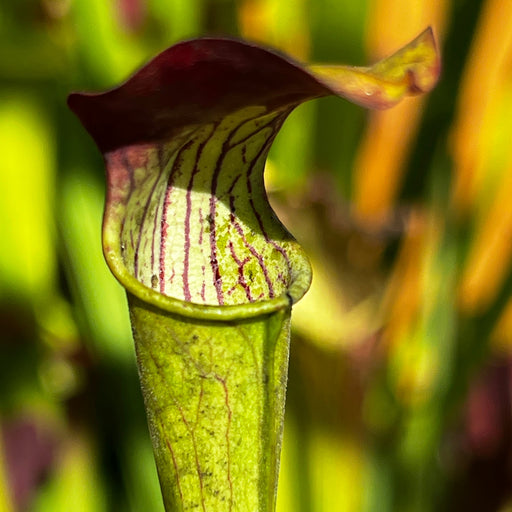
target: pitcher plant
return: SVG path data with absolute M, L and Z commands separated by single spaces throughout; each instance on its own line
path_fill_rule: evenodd
M 429 91 L 435 84 L 441 68 L 432 32 L 429 28 L 407 46 L 371 67 L 324 65 L 305 66 L 275 52 L 245 42 L 215 38 L 203 38 L 182 42 L 165 50 L 118 87 L 103 93 L 72 93 L 67 102 L 101 150 L 106 165 L 107 193 L 103 227 L 103 253 L 112 272 L 126 290 L 142 391 L 166 511 L 272 512 L 275 508 L 286 389 L 292 305 L 308 290 L 312 271 L 303 250 L 277 218 L 268 202 L 263 175 L 266 157 L 276 135 L 289 113 L 304 101 L 329 95 L 343 97 L 366 108 L 389 108 L 405 96 Z

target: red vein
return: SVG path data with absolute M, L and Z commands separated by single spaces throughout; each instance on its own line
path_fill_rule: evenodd
M 204 226 L 203 224 L 204 220 L 202 209 L 203 208 L 199 208 L 198 214 L 199 218 L 200 232 L 199 230 L 198 244 L 201 246 L 203 242 Z
M 210 234 L 210 263 L 212 268 L 213 278 L 213 283 L 216 291 L 218 303 L 222 305 L 224 301 L 222 286 L 222 279 L 217 256 L 216 223 L 216 196 L 219 176 L 222 169 L 222 163 L 228 151 L 237 145 L 242 143 L 265 127 L 258 127 L 258 130 L 250 134 L 245 138 L 232 145 L 230 143 L 237 131 L 245 124 L 257 118 L 250 119 L 245 119 L 239 124 L 232 128 L 222 145 L 221 151 L 216 163 L 212 176 L 211 187 L 211 193 L 209 202 Z
M 254 246 L 247 241 L 245 234 L 242 228 L 238 222 L 237 223 L 233 215 L 232 223 L 235 229 L 241 238 L 244 244 L 251 253 L 256 259 L 263 273 L 265 281 L 267 285 L 269 292 L 269 297 L 273 299 L 275 295 L 272 281 L 269 275 L 268 270 L 263 257 L 254 247 Z
M 181 169 L 181 164 L 183 160 L 183 153 L 193 144 L 193 139 L 191 139 L 181 147 L 177 155 L 169 175 L 165 194 L 163 204 L 161 224 L 160 252 L 159 259 L 159 272 L 160 292 L 165 294 L 165 258 L 166 254 L 167 232 L 169 228 L 167 217 L 168 210 L 171 203 L 171 194 L 173 190 L 173 186 L 176 172 Z
M 230 433 L 232 418 L 232 412 L 229 401 L 229 393 L 226 381 L 226 379 L 214 374 L 214 378 L 223 386 L 225 397 L 225 402 L 228 416 L 225 437 L 226 441 L 227 459 L 227 475 L 228 483 L 230 491 L 230 496 L 229 509 L 231 512 L 233 505 L 233 483 L 231 477 L 231 468 L 230 445 Z
M 201 268 L 202 270 L 202 275 L 203 279 L 201 285 L 201 289 L 200 294 L 203 301 L 204 302 L 206 302 L 206 298 L 205 291 L 206 287 L 205 278 L 205 267 L 203 264 Z
M 157 227 L 158 216 L 156 211 L 153 222 L 152 240 L 151 257 L 151 272 L 154 273 L 155 263 L 155 243 Z M 168 164 L 172 157 L 173 153 L 169 152 L 170 153 L 166 162 L 163 164 L 163 154 L 164 146 L 160 145 L 158 148 L 158 162 L 160 169 L 160 174 L 157 180 L 157 184 L 160 180 L 160 177 L 164 174 L 165 168 L 166 170 Z
M 255 127 L 254 131 L 250 132 L 245 136 L 229 146 L 230 150 L 231 149 L 241 144 L 242 144 L 250 139 L 255 135 L 262 131 L 266 128 L 273 125 L 276 120 L 277 116 L 273 117 L 265 123 Z M 230 137 L 230 140 L 235 136 L 237 131 L 243 127 L 247 123 L 254 121 L 259 118 L 251 118 L 246 120 L 233 131 Z
M 213 282 L 217 296 L 218 304 L 222 305 L 224 302 L 222 287 L 222 279 L 217 256 L 216 223 L 216 195 L 219 175 L 221 170 L 221 164 L 226 154 L 227 148 L 227 139 L 223 144 L 223 145 L 213 173 L 211 185 L 211 193 L 209 203 L 209 208 L 210 230 L 209 236 L 210 242 L 210 262 L 213 274 Z
M 190 248 L 191 244 L 190 239 L 190 223 L 192 207 L 192 201 L 191 194 L 195 177 L 199 171 L 198 165 L 203 149 L 212 136 L 212 134 L 204 140 L 200 145 L 197 151 L 195 159 L 195 164 L 190 177 L 186 193 L 186 208 L 184 226 L 184 264 L 182 277 L 184 298 L 187 302 L 191 300 L 191 296 L 189 282 L 189 270 Z
M 257 222 L 266 242 L 274 247 L 283 257 L 287 265 L 288 272 L 291 272 L 291 264 L 287 252 L 274 240 L 269 237 L 264 226 L 262 218 L 254 203 L 251 178 L 257 163 L 261 157 L 267 153 L 275 135 L 284 121 L 284 119 L 279 118 L 271 136 L 267 140 L 251 163 L 247 175 L 247 181 L 246 179 L 249 201 L 250 205 L 256 218 Z M 263 192 L 265 195 L 265 190 L 263 187 Z
M 161 167 L 159 172 L 152 187 L 145 204 L 141 220 L 139 227 L 138 237 L 135 249 L 134 258 L 134 275 L 137 280 L 138 278 L 138 274 L 139 254 L 144 225 L 151 201 L 162 173 L 163 171 Z M 131 165 L 132 164 L 128 164 L 128 159 L 126 153 L 123 159 L 126 165 L 130 165 L 129 170 L 130 173 L 133 173 L 133 169 Z M 147 175 L 147 160 L 145 170 Z
M 247 299 L 252 303 L 253 299 L 250 288 L 245 280 L 244 271 L 244 266 L 250 261 L 250 257 L 246 257 L 243 261 L 239 259 L 235 252 L 233 244 L 231 240 L 229 240 L 229 246 L 231 255 L 233 259 L 237 265 L 238 269 L 238 279 L 237 286 L 240 285 L 245 292 Z
M 167 437 L 166 435 L 165 437 L 165 441 L 169 451 L 171 455 L 172 460 L 175 470 L 176 477 L 176 481 L 180 497 L 181 502 L 183 503 L 184 497 L 183 498 L 183 493 L 181 487 L 181 482 L 179 476 L 179 471 L 175 455 L 170 442 Z M 162 427 L 162 431 L 164 428 L 164 426 L 162 422 L 161 423 Z

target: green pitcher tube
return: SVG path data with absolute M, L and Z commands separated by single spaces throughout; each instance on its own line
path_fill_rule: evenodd
M 166 510 L 234 510 L 273 511 L 275 506 L 288 363 L 290 307 L 239 322 L 195 321 L 149 308 L 134 297 L 130 297 L 130 309 L 141 382 Z
M 393 55 L 369 68 L 341 66 L 304 66 L 271 51 L 240 41 L 204 38 L 180 43 L 162 52 L 119 87 L 99 94 L 73 93 L 67 101 L 103 153 L 107 174 L 107 194 L 103 226 L 103 249 L 108 266 L 127 292 L 139 374 L 166 511 L 273 512 L 275 508 L 286 389 L 292 305 L 306 293 L 311 281 L 311 267 L 300 245 L 279 221 L 269 205 L 264 185 L 264 166 L 270 146 L 286 117 L 300 102 L 333 94 L 372 108 L 388 108 L 406 95 L 429 91 L 437 80 L 440 65 L 430 29 Z

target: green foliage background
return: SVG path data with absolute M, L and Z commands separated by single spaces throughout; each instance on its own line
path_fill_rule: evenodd
M 299 512 L 506 511 L 512 509 L 512 460 L 510 255 L 512 220 L 498 192 L 509 192 L 511 96 L 501 92 L 503 82 L 492 82 L 496 67 L 510 67 L 512 53 L 509 38 L 483 49 L 488 57 L 471 104 L 483 108 L 497 100 L 499 116 L 473 119 L 477 133 L 462 134 L 459 124 L 461 96 L 481 25 L 491 9 L 509 20 L 506 0 L 435 1 L 444 21 L 429 20 L 440 37 L 444 65 L 441 83 L 428 98 L 417 123 L 402 124 L 407 143 L 391 211 L 369 219 L 360 216 L 359 160 L 370 119 L 365 111 L 340 100 L 326 99 L 304 105 L 293 114 L 275 144 L 269 161 L 268 180 L 278 215 L 310 252 L 315 270 L 315 288 L 296 312 L 278 510 Z M 8 0 L 0 6 L 0 444 L 0 511 L 68 512 L 163 511 L 139 388 L 124 293 L 106 268 L 101 252 L 100 235 L 104 188 L 102 158 L 64 102 L 71 90 L 101 90 L 116 85 L 154 54 L 181 39 L 210 33 L 255 38 L 308 60 L 364 64 L 372 60 L 370 41 L 386 35 L 371 29 L 383 15 L 380 1 L 266 0 Z M 457 136 L 478 147 L 485 171 L 466 207 L 452 198 L 463 177 L 455 148 Z M 387 2 L 388 16 L 403 17 L 404 33 L 416 11 L 430 2 L 418 0 L 414 6 L 395 0 Z M 380 152 L 371 140 L 367 153 L 379 164 Z

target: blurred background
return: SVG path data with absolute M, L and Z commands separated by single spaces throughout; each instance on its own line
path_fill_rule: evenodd
M 0 512 L 163 512 L 137 377 L 124 293 L 104 264 L 99 241 L 104 191 L 102 160 L 93 143 L 65 105 L 71 90 L 100 90 L 116 85 L 154 54 L 182 38 L 208 34 L 239 36 L 281 49 L 301 61 L 365 65 L 386 56 L 432 24 L 443 56 L 443 76 L 434 93 L 407 100 L 391 111 L 371 113 L 338 99 L 328 98 L 305 104 L 293 113 L 276 141 L 268 162 L 267 180 L 276 212 L 310 254 L 315 274 L 312 290 L 295 309 L 287 410 L 278 503 L 278 512 L 343 512 L 512 511 L 512 141 L 512 2 L 506 0 L 104 0 L 6 0 L 0 6 Z

